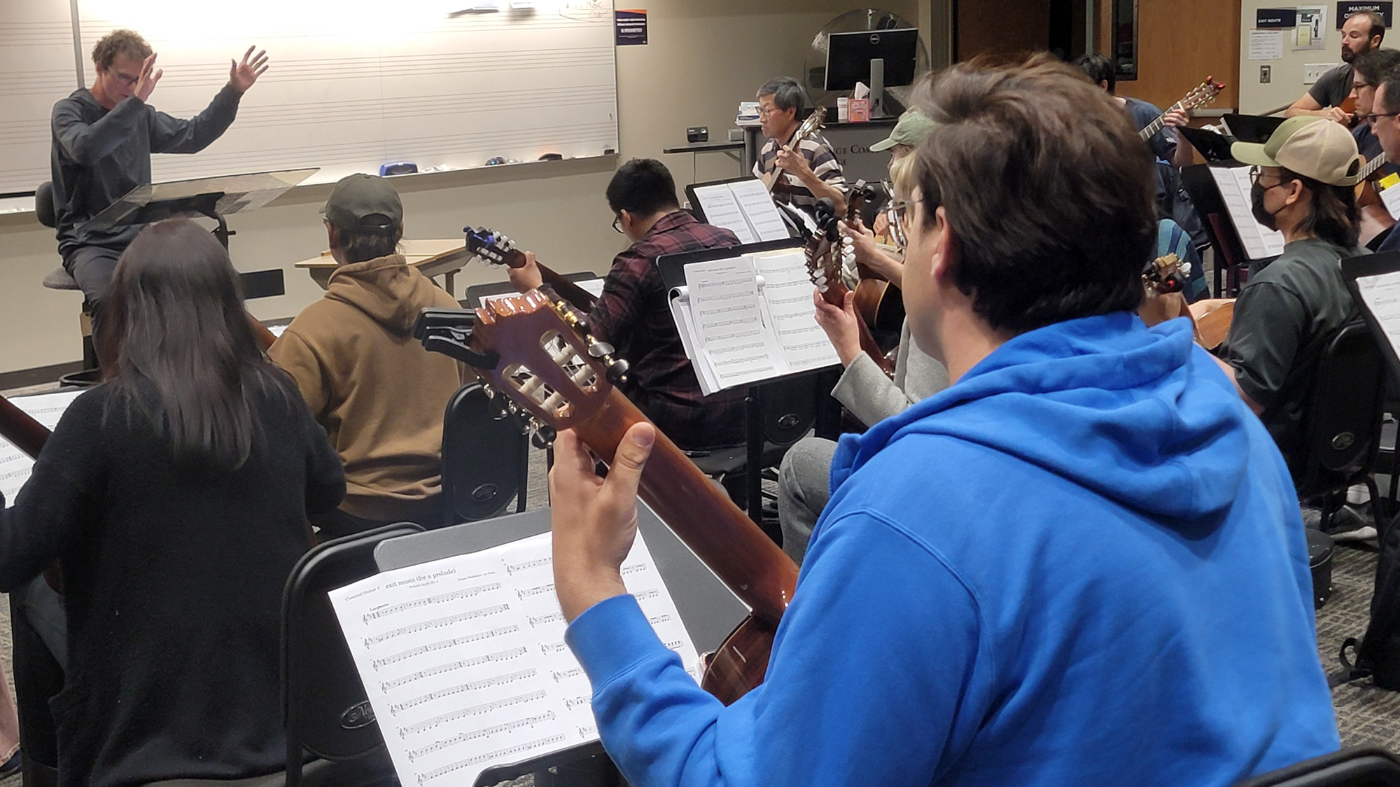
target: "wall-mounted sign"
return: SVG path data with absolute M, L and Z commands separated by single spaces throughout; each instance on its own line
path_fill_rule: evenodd
M 1336 28 L 1340 30 L 1346 18 L 1358 11 L 1377 11 L 1382 15 L 1385 27 L 1388 28 L 1392 26 L 1392 17 L 1393 2 L 1387 1 L 1383 2 L 1337 2 L 1337 11 Z
M 1256 28 L 1265 29 L 1273 29 L 1294 28 L 1297 23 L 1297 8 L 1262 8 L 1256 10 Z
M 623 10 L 615 10 L 616 46 L 633 45 L 646 45 L 648 41 L 647 11 L 643 9 Z

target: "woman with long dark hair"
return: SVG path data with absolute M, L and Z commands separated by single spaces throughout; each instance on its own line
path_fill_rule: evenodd
M 0 522 L 0 590 L 26 587 L 55 559 L 63 569 L 67 640 L 65 688 L 50 704 L 57 730 L 59 782 L 64 785 L 127 785 L 174 778 L 237 779 L 281 770 L 284 758 L 279 669 L 280 610 L 283 588 L 292 566 L 312 543 L 306 517 L 333 509 L 345 494 L 342 466 L 290 379 L 262 358 L 246 319 L 235 272 L 223 247 L 193 222 L 173 219 L 147 227 L 125 251 L 114 273 L 106 313 L 112 378 L 75 399 L 34 465 L 32 476 Z

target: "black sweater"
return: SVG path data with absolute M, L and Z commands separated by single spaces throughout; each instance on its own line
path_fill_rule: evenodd
M 306 515 L 334 509 L 345 494 L 341 463 L 290 381 L 282 390 L 256 396 L 255 414 L 260 436 L 243 468 L 218 477 L 191 475 L 174 469 L 169 449 L 142 415 L 129 418 L 106 384 L 74 400 L 36 462 L 32 477 L 0 520 L 0 590 L 10 591 L 35 577 L 57 557 L 64 573 L 69 645 L 66 688 L 51 703 L 58 732 L 60 784 L 117 787 L 175 778 L 236 779 L 278 771 L 285 763 L 279 668 L 281 598 L 290 569 L 311 544 Z

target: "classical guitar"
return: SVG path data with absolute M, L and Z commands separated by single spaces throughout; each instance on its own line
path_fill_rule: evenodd
M 525 257 L 510 238 L 483 227 L 474 230 L 470 227 L 465 227 L 467 251 L 489 263 L 518 269 L 525 265 Z M 555 293 L 583 312 L 591 312 L 597 298 L 564 276 L 537 262 L 537 267 L 544 283 L 553 288 Z
M 0 395 L 0 435 L 32 458 L 36 459 L 51 435 L 51 431 L 17 406 Z M 62 580 L 59 566 L 56 562 L 44 571 L 45 580 L 55 592 L 62 593 Z
M 841 243 L 837 218 L 831 201 L 825 198 L 818 201 L 815 207 L 814 216 L 818 229 L 807 241 L 804 251 L 809 275 L 827 303 L 843 308 L 845 295 L 849 292 L 841 277 Z M 874 338 L 865 320 L 856 320 L 861 349 L 873 359 L 877 366 L 889 376 L 893 376 L 893 369 Z
M 790 153 L 799 150 L 801 142 L 814 134 L 821 129 L 826 115 L 825 107 L 817 106 L 798 128 L 783 149 Z M 787 189 L 782 171 L 775 167 L 774 172 L 769 175 L 767 186 L 770 194 L 781 193 Z
M 1383 151 L 1360 167 L 1356 176 L 1359 179 L 1355 187 L 1355 198 L 1359 206 L 1364 207 L 1371 205 L 1383 205 L 1375 188 L 1374 182 L 1380 170 L 1388 161 L 1387 154 Z
M 1149 140 L 1166 126 L 1166 116 L 1170 113 L 1178 110 L 1187 112 L 1213 102 L 1220 92 L 1226 87 L 1225 83 L 1215 82 L 1209 74 L 1204 81 L 1179 101 L 1171 106 L 1140 131 L 1140 136 L 1143 141 Z
M 572 429 L 604 462 L 611 462 L 626 430 L 646 417 L 614 387 L 626 375 L 625 363 L 612 357 L 613 349 L 588 333 L 584 319 L 568 305 L 533 289 L 524 295 L 494 301 L 475 311 L 426 309 L 421 314 L 413 332 L 428 350 L 442 352 L 479 370 L 483 382 L 508 397 L 511 410 L 528 412 L 538 440 L 551 440 L 555 429 Z M 728 705 L 763 681 L 777 625 L 794 593 L 798 567 L 660 431 L 640 480 L 639 494 L 674 532 L 753 612 L 729 637 L 708 665 L 701 686 Z
M 901 328 L 906 315 L 900 289 L 886 280 L 864 263 L 856 263 L 860 278 L 855 291 L 855 308 L 872 330 L 882 332 L 898 332 Z M 860 211 L 874 193 L 862 180 L 857 182 L 847 197 L 847 210 L 845 220 L 848 226 L 855 227 L 859 219 Z

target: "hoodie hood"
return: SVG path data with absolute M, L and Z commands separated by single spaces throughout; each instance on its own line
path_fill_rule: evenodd
M 404 256 L 396 254 L 363 262 L 341 265 L 331 274 L 325 298 L 348 304 L 360 310 L 390 331 L 400 334 L 409 334 L 421 309 L 437 305 L 441 290 L 429 279 L 407 264 Z
M 1197 519 L 1227 508 L 1243 480 L 1250 447 L 1243 421 L 1248 416 L 1232 385 L 1205 351 L 1195 346 L 1189 321 L 1177 319 L 1149 329 L 1133 314 L 1124 312 L 1058 323 L 1015 337 L 994 351 L 951 387 L 878 424 L 861 436 L 843 436 L 832 467 L 832 490 L 886 446 L 911 434 L 940 435 L 980 444 L 1034 464 L 1123 505 L 1155 517 Z

